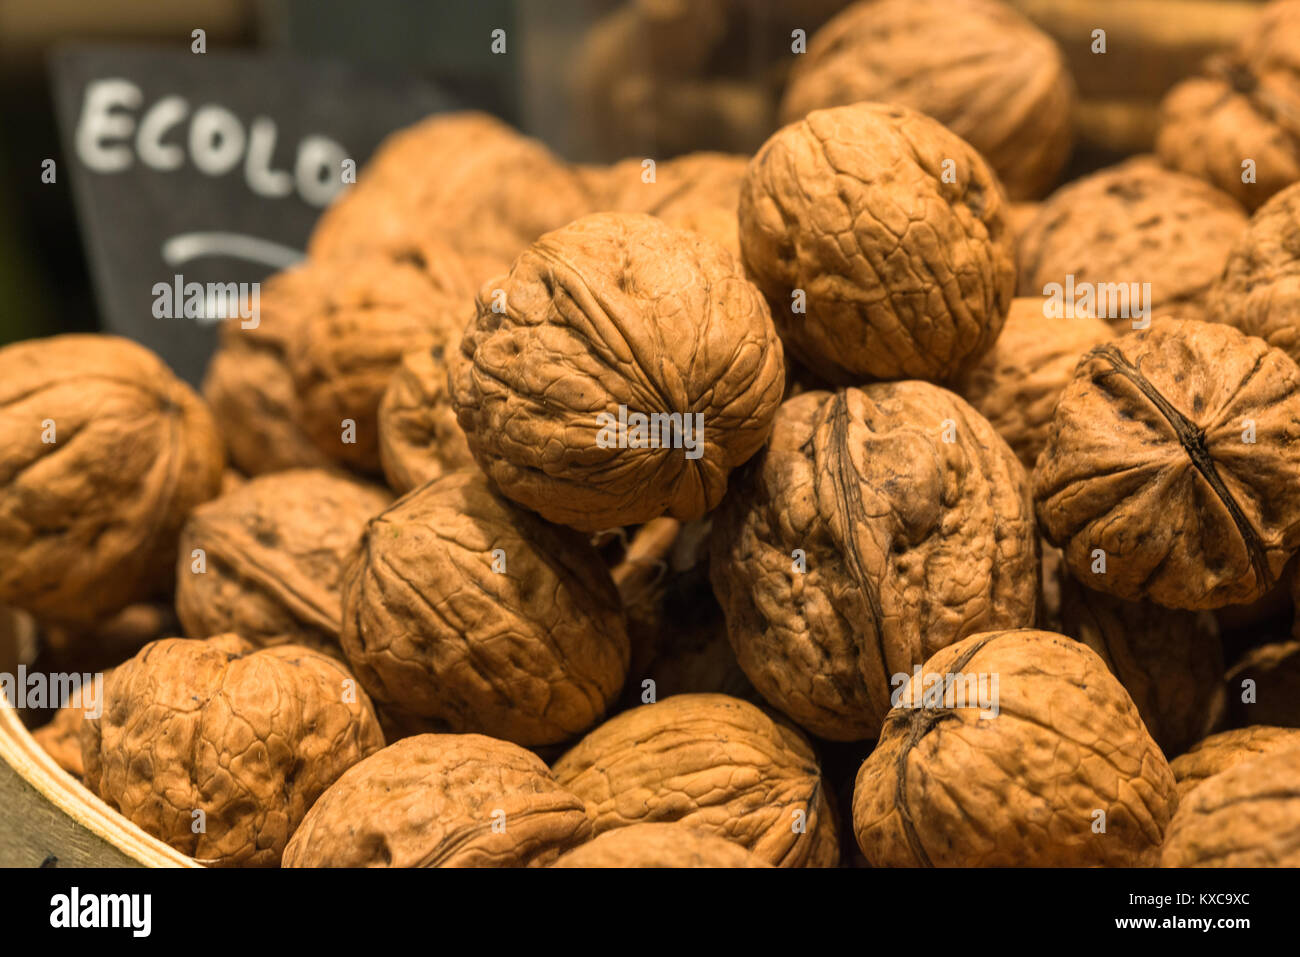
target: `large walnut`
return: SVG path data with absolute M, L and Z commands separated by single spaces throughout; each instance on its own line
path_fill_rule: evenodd
M 797 731 L 776 722 L 750 703 L 716 694 L 683 694 L 626 711 L 591 732 L 553 766 L 556 780 L 585 800 L 597 836 L 617 828 L 643 823 L 676 822 L 730 839 L 768 863 L 785 867 L 828 867 L 836 865 L 839 853 L 833 809 L 817 761 L 808 743 Z
M 1171 768 L 1177 782 L 1180 799 L 1204 781 L 1237 765 L 1263 755 L 1300 748 L 1300 729 L 1254 725 L 1222 732 L 1206 738 L 1172 761 Z
M 1189 792 L 1171 823 L 1159 863 L 1164 867 L 1300 867 L 1300 747 L 1252 758 L 1210 778 Z
M 1046 538 L 1064 550 L 1071 573 L 1091 587 L 1130 600 L 1148 598 L 1170 608 L 1203 609 L 1253 601 L 1269 590 L 1300 542 L 1300 500 L 1285 491 L 1300 484 L 1300 369 L 1282 352 L 1222 324 L 1158 318 L 1150 328 L 1097 347 L 1086 355 L 1059 401 L 1049 437 L 1032 477 L 1037 513 Z
M 555 744 L 574 737 L 598 722 L 621 689 L 628 663 L 628 637 L 618 595 L 599 556 L 582 535 L 550 524 L 500 498 L 476 470 L 451 473 L 405 496 L 370 522 L 344 580 L 342 645 L 359 679 L 376 700 L 418 717 L 444 722 L 450 730 L 486 733 L 525 745 Z
M 377 419 L 380 462 L 389 486 L 402 494 L 447 472 L 474 465 L 473 458 L 451 402 L 446 365 L 447 346 L 440 343 L 406 353 L 390 378 L 378 408 Z
M 191 508 L 217 494 L 224 464 L 222 447 L 211 415 L 201 400 L 150 351 L 128 340 L 110 336 L 68 335 L 16 343 L 0 349 L 0 601 L 49 620 L 73 623 L 97 622 L 127 605 L 168 590 L 180 527 Z
M 344 668 L 326 656 L 292 645 L 260 650 L 232 633 L 207 640 L 166 639 L 153 643 L 116 669 L 106 684 L 104 712 L 98 719 L 87 716 L 80 730 L 86 785 L 136 825 L 201 862 L 221 866 L 276 866 L 291 834 L 318 797 L 348 767 L 383 747 L 383 738 L 369 700 Z
M 1300 640 L 1269 643 L 1252 649 L 1231 668 L 1226 677 L 1227 694 L 1234 723 L 1238 725 L 1265 725 L 1300 729 Z
M 862 103 L 813 113 L 773 134 L 751 162 L 740 200 L 741 249 L 746 270 L 768 298 L 778 330 L 789 349 L 804 365 L 827 381 L 853 385 L 866 379 L 949 378 L 975 362 L 992 344 L 1002 326 L 1015 289 L 1013 238 L 1005 220 L 1006 201 L 992 171 L 969 145 L 931 119 L 900 106 Z
M 556 783 L 547 767 L 537 756 L 513 744 L 474 734 L 442 735 L 425 734 L 401 740 L 353 766 L 312 807 L 285 850 L 285 867 L 502 867 L 545 866 L 563 852 L 589 839 L 592 825 L 579 798 Z
M 986 421 L 959 397 L 927 382 L 899 382 L 843 391 L 804 393 L 782 405 L 768 450 L 742 474 L 715 520 L 710 570 L 740 665 L 760 692 L 802 726 L 833 741 L 874 738 L 889 707 L 893 681 L 950 643 L 973 633 L 1033 624 L 1037 597 L 1037 538 L 1024 468 Z
M 1056 284 L 1063 307 L 1082 306 L 1124 332 L 1143 327 L 1152 314 L 1170 313 L 1184 318 L 1205 318 L 1206 295 L 1226 264 L 1232 246 L 1247 224 L 1246 214 L 1232 198 L 1197 179 L 1162 168 L 1149 157 L 1137 157 L 1071 182 L 1054 192 L 1017 238 L 1019 273 L 1018 293 L 1023 296 L 1049 296 L 1049 284 Z
M 177 569 L 176 608 L 186 635 L 196 639 L 233 631 L 258 646 L 291 643 L 337 654 L 340 627 L 342 571 L 368 520 L 385 509 L 391 497 L 382 489 L 321 470 L 289 470 L 262 476 L 195 509 L 183 529 Z
M 451 353 L 472 310 L 474 287 L 463 259 L 447 246 L 431 241 L 393 246 L 357 256 L 346 264 L 320 260 L 313 268 L 318 283 L 318 314 L 302 326 L 288 353 L 288 363 L 297 395 L 299 422 L 314 443 L 335 461 L 374 473 L 381 470 L 378 410 L 389 381 L 407 351 L 442 349 Z
M 1300 308 L 1300 182 L 1279 192 L 1256 212 L 1233 248 L 1222 274 L 1210 291 L 1207 306 L 1209 320 L 1231 324 L 1249 335 L 1263 338 L 1300 363 L 1300 331 L 1295 318 Z
M 1024 199 L 1042 194 L 1055 180 L 1070 153 L 1075 87 L 1054 41 L 1005 3 L 982 0 L 874 0 L 851 5 L 811 37 L 806 54 L 797 58 L 781 108 L 783 122 L 795 121 L 813 110 L 867 101 L 888 101 L 928 114 L 971 144 L 988 160 L 1013 198 Z
M 1270 4 L 1234 50 L 1207 59 L 1200 76 L 1188 78 L 1170 89 L 1161 104 L 1156 149 L 1162 161 L 1172 168 L 1200 177 L 1234 196 L 1249 209 L 1257 209 L 1278 191 L 1300 179 L 1300 1 L 1283 0 Z
M 1046 441 L 1057 400 L 1072 377 L 1077 361 L 1091 348 L 1114 337 L 1109 324 L 1085 314 L 1062 319 L 1051 317 L 1048 300 L 1033 297 L 1014 299 L 1001 333 L 991 350 L 953 386 L 981 414 L 1008 443 L 1027 469 L 1032 469 Z
M 767 868 L 772 866 L 739 845 L 723 837 L 674 823 L 646 823 L 607 831 L 595 839 L 567 853 L 551 866 L 559 868 Z
M 321 215 L 308 246 L 312 258 L 347 258 L 363 250 L 412 237 L 443 241 L 467 256 L 484 256 L 508 263 L 542 233 L 559 227 L 588 211 L 590 201 L 579 177 L 537 140 L 525 137 L 491 116 L 476 111 L 438 114 L 389 136 L 359 175 L 357 184 L 342 195 Z
M 553 521 L 590 531 L 643 522 L 666 513 L 685 520 L 699 518 L 722 499 L 729 471 L 752 456 L 765 441 L 784 386 L 782 351 L 762 296 L 743 276 L 738 262 L 716 243 L 643 214 L 600 213 L 587 216 L 538 240 L 517 261 L 498 289 L 481 288 L 474 317 L 450 366 L 457 417 L 478 463 L 507 496 Z
M 1081 643 L 1047 632 L 1024 629 L 976 635 L 940 651 L 899 692 L 899 703 L 888 716 L 877 745 L 858 773 L 854 796 L 854 825 L 860 847 L 872 866 L 1134 866 L 1152 862 L 1177 803 L 1174 779 L 1163 755 L 1146 730 L 1131 699 L 1098 656 Z

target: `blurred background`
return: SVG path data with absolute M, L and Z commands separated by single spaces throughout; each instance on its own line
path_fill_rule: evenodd
M 796 28 L 811 34 L 847 0 L 363 0 L 0 0 L 0 266 L 0 342 L 98 326 L 98 317 L 70 183 L 42 185 L 38 174 L 45 157 L 65 167 L 52 101 L 48 55 L 66 42 L 147 45 L 188 50 L 192 29 L 204 28 L 209 51 L 251 51 L 271 57 L 287 54 L 373 65 L 430 81 L 462 104 L 491 111 L 575 161 L 606 161 L 630 155 L 669 156 L 699 148 L 751 153 L 774 128 L 777 101 L 791 62 L 790 34 Z M 1231 45 L 1248 23 L 1258 0 L 1009 0 L 1061 45 L 1079 88 L 1076 149 L 1066 179 L 1151 146 L 1159 97 L 1177 80 L 1193 72 L 1204 56 Z M 1089 50 L 1097 28 L 1107 32 L 1108 56 L 1102 69 Z M 493 55 L 488 39 L 494 29 L 506 30 L 508 54 Z

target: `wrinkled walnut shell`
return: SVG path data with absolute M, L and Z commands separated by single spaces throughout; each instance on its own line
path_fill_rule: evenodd
M 505 867 L 544 866 L 591 835 L 591 824 L 580 799 L 557 784 L 544 763 L 535 755 L 513 744 L 474 734 L 424 735 L 403 739 L 350 768 L 312 807 L 285 851 L 284 867 Z
M 738 480 L 715 521 L 710 565 L 714 588 L 727 615 L 728 634 L 741 666 L 760 693 L 802 726 L 833 741 L 873 738 L 890 707 L 892 676 L 907 673 L 944 646 L 976 632 L 1033 624 L 1037 597 L 1037 539 L 1025 472 L 1003 440 L 960 397 L 925 382 L 898 382 L 842 391 L 804 393 L 782 406 L 769 448 Z
M 85 770 L 81 749 L 81 731 L 87 710 L 92 710 L 97 706 L 102 709 L 103 700 L 94 701 L 93 689 L 88 689 L 83 685 L 79 692 L 66 704 L 58 709 L 49 722 L 32 733 L 34 739 L 55 761 L 62 769 L 80 780 L 84 776 Z M 102 672 L 103 687 L 107 685 L 113 669 Z
M 900 705 L 888 715 L 877 746 L 859 770 L 854 795 L 854 825 L 860 847 L 872 866 L 1134 866 L 1148 863 L 1158 850 L 1177 802 L 1174 780 L 1164 757 L 1146 730 L 1131 699 L 1098 656 L 1082 644 L 1060 635 L 1026 629 L 973 636 L 946 648 L 925 663 L 922 681 L 911 678 L 900 693 Z M 1098 811 L 1104 812 L 1104 831 L 1094 830 Z M 981 700 L 971 701 L 982 675 Z M 956 679 L 946 688 L 936 682 L 950 675 Z
M 623 712 L 586 736 L 554 765 L 555 779 L 585 801 L 597 835 L 639 823 L 676 822 L 733 840 L 767 863 L 784 867 L 834 867 L 839 855 L 834 813 L 814 754 L 801 734 L 768 718 L 758 707 L 718 694 L 684 694 Z
M 856 384 L 866 379 L 944 379 L 960 373 L 990 348 L 1003 323 L 1015 289 L 1014 240 L 1005 222 L 1006 200 L 986 162 L 967 144 L 933 120 L 900 106 L 861 103 L 813 113 L 773 134 L 751 162 L 740 200 L 741 249 L 746 271 L 768 299 L 777 328 L 788 348 L 804 365 L 830 383 Z
M 390 379 L 378 409 L 378 432 L 380 460 L 387 483 L 401 495 L 450 471 L 473 466 L 474 461 L 452 405 L 447 379 L 446 346 L 439 344 L 429 348 L 408 352 Z
M 1180 799 L 1203 782 L 1237 765 L 1263 755 L 1300 748 L 1300 729 L 1255 725 L 1218 733 L 1202 740 L 1170 763 L 1177 783 Z
M 678 824 L 661 823 L 634 825 L 606 832 L 562 856 L 552 867 L 563 868 L 767 868 L 772 866 L 737 844 L 722 837 Z

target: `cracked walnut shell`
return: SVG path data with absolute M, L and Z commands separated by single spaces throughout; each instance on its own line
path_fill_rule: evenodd
M 383 737 L 369 701 L 340 663 L 305 648 L 288 645 L 259 650 L 233 633 L 206 640 L 166 639 L 153 643 L 117 668 L 106 684 L 102 717 L 86 717 L 80 730 L 86 785 L 134 824 L 201 862 L 221 866 L 277 866 L 290 835 L 317 798 L 349 766 L 383 747 Z
M 855 384 L 866 379 L 945 379 L 959 374 L 989 349 L 1001 329 L 1015 289 L 1014 240 L 1006 221 L 1006 202 L 994 174 L 973 148 L 930 118 L 896 105 L 862 103 L 815 112 L 773 134 L 751 162 L 738 207 L 745 270 L 767 297 L 776 326 L 788 348 L 804 366 L 830 383 Z
M 225 458 L 213 418 L 202 401 L 151 352 L 129 340 L 110 336 L 77 334 L 16 343 L 0 349 L 0 601 L 51 621 L 81 624 L 100 621 L 129 604 L 168 591 L 180 527 L 191 508 L 218 494 Z
M 548 523 L 501 498 L 475 469 L 446 475 L 406 495 L 369 522 L 344 580 L 342 644 L 344 651 L 360 681 L 377 701 L 415 717 L 439 721 L 451 731 L 484 733 L 526 745 L 555 744 L 577 736 L 600 720 L 621 689 L 629 662 L 628 636 L 618 594 L 599 555 L 582 535 Z
M 1096 654 L 1079 642 L 1047 632 L 1024 629 L 975 635 L 939 651 L 902 689 L 874 750 L 858 772 L 853 801 L 854 826 L 859 845 L 872 866 L 1138 866 L 1152 862 L 1177 804 L 1174 778 L 1163 755 L 1146 730 L 1131 699 Z
M 710 567 L 714 588 L 725 611 L 729 636 L 741 667 L 765 698 L 811 732 L 836 741 L 873 738 L 890 707 L 892 676 L 907 673 L 944 646 L 973 633 L 1033 624 L 1037 599 L 1037 537 L 1024 469 L 992 427 L 959 397 L 929 383 L 908 381 L 840 391 L 804 393 L 782 405 L 769 448 L 741 476 L 715 519 Z
M 681 694 L 621 713 L 586 736 L 554 765 L 555 779 L 583 799 L 593 820 L 595 835 L 642 823 L 675 822 L 732 840 L 768 863 L 784 867 L 834 867 L 840 856 L 833 809 L 812 748 L 796 730 L 775 722 L 752 704 L 720 694 Z
M 565 854 L 551 866 L 559 868 L 768 868 L 772 866 L 739 845 L 722 837 L 674 823 L 650 823 L 633 825 L 609 831 Z
M 451 383 L 458 419 L 477 462 L 506 496 L 551 520 L 589 532 L 643 522 L 667 513 L 684 520 L 698 519 L 722 500 L 729 471 L 751 457 L 766 439 L 785 384 L 782 351 L 764 301 L 732 257 L 716 243 L 643 214 L 599 212 L 540 238 L 522 254 L 497 289 L 481 288 L 474 316 L 451 363 Z
M 1171 608 L 1208 609 L 1254 601 L 1270 590 L 1300 541 L 1300 500 L 1287 491 L 1300 485 L 1300 370 L 1284 353 L 1223 324 L 1157 318 L 1150 328 L 1094 348 L 1084 357 L 1059 402 L 1049 437 L 1032 477 L 1039 522 L 1048 540 L 1063 549 L 1070 572 L 1093 588 L 1129 600 L 1146 598 Z

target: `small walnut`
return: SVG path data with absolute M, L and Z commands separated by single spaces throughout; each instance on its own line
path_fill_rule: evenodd
M 67 704 L 59 708 L 49 722 L 32 733 L 33 738 L 55 761 L 61 768 L 78 779 L 82 778 L 85 770 L 82 757 L 80 736 L 86 713 L 101 710 L 103 705 L 102 692 L 114 669 L 103 671 L 98 689 L 83 685 Z
M 440 343 L 428 348 L 407 352 L 390 379 L 378 408 L 377 419 L 380 461 L 389 486 L 401 494 L 451 471 L 472 466 L 474 462 L 464 435 L 458 423 L 449 391 L 445 345 Z
M 954 389 L 985 417 L 1010 446 L 1025 467 L 1032 470 L 1046 440 L 1058 398 L 1071 379 L 1078 360 L 1090 349 L 1114 337 L 1109 324 L 1085 314 L 1067 318 L 1048 318 L 1048 300 L 1037 298 L 1018 298 L 1013 301 L 1002 332 L 990 351 L 954 385 Z
M 291 645 L 259 650 L 234 634 L 204 640 L 166 639 L 153 643 L 116 669 L 106 684 L 103 716 L 85 719 L 80 735 L 87 786 L 136 825 L 201 862 L 221 866 L 276 866 L 292 832 L 319 796 L 349 766 L 383 747 L 383 738 L 369 700 L 342 666 L 326 656 Z
M 1188 792 L 1172 821 L 1160 859 L 1161 867 L 1300 867 L 1300 746 L 1247 760 L 1217 774 Z
M 715 590 L 726 613 L 729 636 L 742 668 L 765 698 L 815 734 L 835 741 L 874 738 L 889 707 L 894 681 L 943 647 L 972 633 L 1033 624 L 1037 599 L 1037 537 L 1024 469 L 990 425 L 957 396 L 927 382 L 898 382 L 842 391 L 804 393 L 782 405 L 768 450 L 740 475 L 715 521 L 710 567 Z
M 772 866 L 736 843 L 714 834 L 673 823 L 651 823 L 634 825 L 605 832 L 595 839 L 565 854 L 551 866 L 559 868 L 768 868 Z
M 697 519 L 721 501 L 730 470 L 752 456 L 766 439 L 784 386 L 782 351 L 762 296 L 742 275 L 739 264 L 716 243 L 643 214 L 599 212 L 544 236 L 521 256 L 497 291 L 482 287 L 474 317 L 451 364 L 451 382 L 458 418 L 478 463 L 506 496 L 554 521 L 587 531 L 643 522 L 666 513 L 685 520 Z
M 585 801 L 597 835 L 634 824 L 676 822 L 733 840 L 767 863 L 784 867 L 834 867 L 839 855 L 833 809 L 812 748 L 796 730 L 771 720 L 760 709 L 744 701 L 717 694 L 683 694 L 626 711 L 592 731 L 554 765 L 555 779 Z
M 1266 644 L 1250 650 L 1243 658 L 1236 662 L 1226 676 L 1227 695 L 1234 723 L 1240 725 L 1265 725 L 1300 729 L 1300 639 Z
M 1205 609 L 1253 601 L 1269 590 L 1300 543 L 1300 500 L 1286 492 L 1300 483 L 1300 369 L 1280 351 L 1222 324 L 1156 319 L 1149 328 L 1090 350 L 1059 400 L 1048 441 L 1033 474 L 1034 499 L 1044 536 L 1064 550 L 1071 573 L 1091 587 L 1130 600 L 1146 598 L 1171 608 Z
M 813 110 L 872 100 L 892 102 L 930 115 L 985 156 L 1014 199 L 1040 196 L 1056 178 L 1069 155 L 1072 139 L 1071 116 L 1075 98 L 1075 88 L 1056 42 L 1006 4 L 984 0 L 875 0 L 851 5 L 811 37 L 806 54 L 797 58 L 780 111 L 785 122 L 796 120 Z
M 537 756 L 513 744 L 474 734 L 440 735 L 426 734 L 401 740 L 352 767 L 314 804 L 284 851 L 285 867 L 509 867 L 544 866 L 590 837 L 592 825 L 579 798 L 556 783 L 547 767 Z
M 1047 296 L 1052 283 L 1065 308 L 1081 305 L 1123 333 L 1138 328 L 1153 315 L 1170 314 L 1183 318 L 1205 319 L 1207 293 L 1226 263 L 1232 246 L 1247 224 L 1246 214 L 1232 198 L 1194 178 L 1164 169 L 1145 155 L 1099 171 L 1061 187 L 1044 202 L 1038 214 L 1017 237 L 1020 296 Z
M 854 825 L 860 848 L 872 866 L 1135 866 L 1151 863 L 1177 804 L 1174 778 L 1163 755 L 1146 730 L 1131 699 L 1098 656 L 1081 643 L 1046 632 L 1024 629 L 975 635 L 940 651 L 900 690 L 899 705 L 889 712 L 877 746 L 858 772 L 854 795 Z
M 929 118 L 900 106 L 863 103 L 814 112 L 770 137 L 751 163 L 738 206 L 744 267 L 771 303 L 773 318 L 787 347 L 804 365 L 830 383 L 856 384 L 866 379 L 943 379 L 960 373 L 988 350 L 1000 331 L 1015 289 L 1014 249 L 1000 186 L 984 161 L 969 145 Z
M 1170 766 L 1177 782 L 1180 800 L 1204 781 L 1242 763 L 1263 755 L 1300 748 L 1300 729 L 1254 725 L 1222 732 L 1206 738 L 1172 761 Z
M 451 731 L 483 732 L 527 746 L 564 742 L 598 722 L 621 689 L 628 663 L 628 639 L 617 593 L 598 554 L 580 534 L 547 523 L 501 498 L 476 470 L 448 474 L 411 493 L 369 522 L 344 583 L 342 646 L 359 679 L 379 703 L 394 705 L 413 716 L 444 722 Z
M 1208 293 L 1208 319 L 1232 325 L 1249 335 L 1263 338 L 1300 363 L 1300 332 L 1294 319 L 1300 307 L 1300 182 L 1279 192 L 1256 212 L 1233 248 L 1222 275 Z
M 16 343 L 0 349 L 0 601 L 57 623 L 85 624 L 100 621 L 129 604 L 168 590 L 179 531 L 190 508 L 218 494 L 225 458 L 213 419 L 201 400 L 150 351 L 123 338 L 92 335 L 65 335 Z
M 186 635 L 196 639 L 233 631 L 257 646 L 292 643 L 339 656 L 342 571 L 368 520 L 383 511 L 391 499 L 385 490 L 321 470 L 286 470 L 257 478 L 195 509 L 183 529 L 177 569 L 176 608 Z

